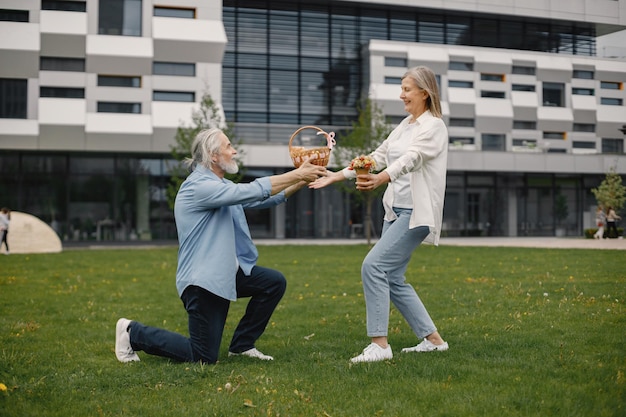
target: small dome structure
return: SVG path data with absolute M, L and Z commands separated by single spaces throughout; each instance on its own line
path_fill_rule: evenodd
M 35 216 L 26 213 L 15 211 L 10 211 L 10 224 L 9 228 L 8 241 L 11 254 L 50 253 L 57 253 L 62 251 L 62 243 L 56 232 L 47 224 Z M 4 245 L 2 245 L 2 250 L 4 253 Z

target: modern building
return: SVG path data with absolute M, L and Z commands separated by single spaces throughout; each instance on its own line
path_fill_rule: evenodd
M 592 225 L 595 202 L 591 191 L 611 168 L 626 174 L 624 146 L 626 61 L 620 31 L 626 30 L 626 0 L 572 0 L 565 2 L 541 0 L 379 1 L 150 0 L 1 0 L 0 13 L 0 205 L 36 215 L 54 227 L 63 239 L 168 239 L 176 237 L 173 216 L 166 199 L 176 128 L 192 124 L 192 114 L 207 93 L 220 105 L 228 122 L 233 123 L 248 178 L 288 171 L 292 167 L 287 147 L 292 132 L 308 124 L 341 134 L 349 130 L 363 96 L 371 98 L 393 124 L 404 116 L 399 94 L 399 80 L 408 66 L 427 65 L 437 73 L 450 140 L 449 169 L 444 215 L 444 234 L 455 236 L 580 235 Z M 360 230 L 363 209 L 339 188 L 299 191 L 285 206 L 248 214 L 254 237 L 348 237 Z

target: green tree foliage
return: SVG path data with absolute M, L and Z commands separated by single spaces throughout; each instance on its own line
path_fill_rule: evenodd
M 191 156 L 190 149 L 193 141 L 198 133 L 202 130 L 212 128 L 220 128 L 229 138 L 234 147 L 238 148 L 234 138 L 234 130 L 232 124 L 226 122 L 221 110 L 209 93 L 205 93 L 200 104 L 200 108 L 192 112 L 192 121 L 190 125 L 183 124 L 177 128 L 175 139 L 176 144 L 171 146 L 171 155 L 178 163 L 169 167 L 170 179 L 167 190 L 167 198 L 169 207 L 173 209 L 176 196 L 181 185 L 189 173 L 187 169 L 182 162 L 186 158 Z M 240 169 L 237 174 L 227 175 L 228 178 L 236 182 L 240 181 L 243 176 L 243 170 L 238 158 Z M 237 149 L 239 154 L 241 155 L 241 150 Z
M 626 187 L 623 185 L 621 176 L 616 171 L 614 167 L 611 167 L 605 178 L 599 186 L 591 190 L 595 197 L 599 205 L 605 208 L 607 207 L 611 207 L 618 213 L 623 207 L 626 200 Z
M 358 119 L 352 123 L 352 128 L 347 132 L 338 134 L 337 145 L 334 150 L 334 160 L 340 168 L 348 166 L 353 158 L 362 154 L 367 155 L 377 148 L 393 129 L 387 121 L 381 109 L 368 98 L 364 100 L 358 110 Z M 376 197 L 384 192 L 385 187 L 381 187 L 371 192 L 364 192 L 356 190 L 354 183 L 341 183 L 341 187 L 357 201 L 363 202 L 366 210 L 364 222 L 364 230 L 367 241 L 370 242 L 372 233 L 372 222 L 371 218 L 372 204 Z

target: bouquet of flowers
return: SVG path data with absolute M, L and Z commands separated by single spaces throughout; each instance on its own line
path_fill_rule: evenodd
M 356 157 L 352 160 L 350 164 L 349 169 L 357 171 L 357 173 L 368 173 L 375 169 L 376 165 L 374 159 L 369 156 L 363 155 L 359 155 L 361 156 Z

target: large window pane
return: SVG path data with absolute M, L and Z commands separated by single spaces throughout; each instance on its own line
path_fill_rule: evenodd
M 564 83 L 543 82 L 543 106 L 556 107 L 564 107 Z
M 107 0 L 99 2 L 99 34 L 112 35 L 137 36 L 141 36 L 142 24 L 142 0 Z
M 23 79 L 0 79 L 0 118 L 10 118 L 25 119 L 27 116 L 27 80 Z

